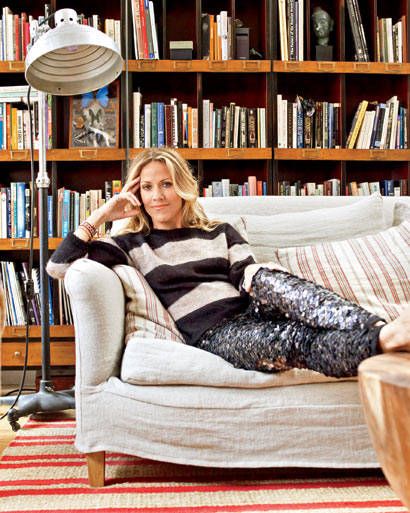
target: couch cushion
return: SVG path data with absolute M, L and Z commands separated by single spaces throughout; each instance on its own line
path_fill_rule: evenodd
M 248 215 L 243 215 L 245 222 L 249 241 L 258 262 L 265 262 L 269 260 L 272 247 L 288 247 L 301 246 L 326 241 L 343 240 L 349 238 L 370 234 L 386 228 L 386 224 L 383 212 L 383 198 L 376 194 L 350 205 L 340 207 L 316 209 L 305 212 L 287 213 L 270 216 Z
M 288 248 L 279 248 L 272 252 L 275 261 L 287 268 L 292 273 L 318 283 L 348 299 L 387 320 L 392 320 L 400 314 L 400 304 L 410 303 L 410 221 L 405 221 L 399 225 L 372 235 L 341 241 L 326 242 L 321 244 Z
M 125 337 L 126 344 L 132 336 L 136 335 L 141 339 L 146 337 L 151 338 L 153 337 L 158 340 L 163 339 L 168 339 L 172 341 L 185 343 L 177 328 L 174 321 L 168 312 L 163 306 L 141 273 L 136 269 L 130 266 L 124 265 L 117 265 L 113 269 L 120 279 L 123 286 L 126 298 Z
M 137 337 L 131 337 L 123 355 L 121 373 L 121 380 L 134 385 L 189 385 L 242 388 L 258 388 L 295 385 L 310 383 L 320 383 L 341 380 L 327 377 L 321 374 L 310 370 L 296 369 L 272 374 L 238 369 L 220 357 L 192 346 L 179 344 L 166 340 L 159 341 L 154 338 L 141 339 Z

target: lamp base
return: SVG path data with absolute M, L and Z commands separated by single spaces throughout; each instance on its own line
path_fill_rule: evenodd
M 41 380 L 39 390 L 37 393 L 20 396 L 16 406 L 11 409 L 7 415 L 8 420 L 13 431 L 18 431 L 21 427 L 18 422 L 18 418 L 35 413 L 55 412 L 75 408 L 74 389 L 62 391 L 55 391 L 53 385 L 52 381 Z M 16 396 L 11 396 L 0 399 L 0 404 L 13 404 Z

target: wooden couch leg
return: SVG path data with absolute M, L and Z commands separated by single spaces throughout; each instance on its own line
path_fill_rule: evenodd
M 86 454 L 88 469 L 88 478 L 90 487 L 104 487 L 105 481 L 105 451 L 101 451 L 99 452 L 88 453 Z

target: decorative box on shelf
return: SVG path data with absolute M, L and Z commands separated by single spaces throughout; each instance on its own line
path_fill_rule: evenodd
M 170 41 L 169 46 L 170 44 L 170 60 L 192 60 L 193 50 L 193 41 Z

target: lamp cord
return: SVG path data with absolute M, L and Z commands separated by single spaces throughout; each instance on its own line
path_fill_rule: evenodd
M 10 411 L 14 408 L 18 401 L 24 388 L 28 364 L 29 340 L 29 313 L 30 303 L 34 298 L 34 284 L 32 279 L 33 257 L 33 240 L 34 196 L 35 198 L 34 191 L 35 184 L 34 177 L 34 172 L 33 127 L 33 118 L 30 100 L 31 86 L 29 85 L 27 93 L 27 104 L 29 115 L 30 137 L 30 166 L 31 172 L 30 211 L 30 237 L 29 254 L 28 277 L 25 283 L 26 309 L 25 329 L 25 354 L 22 375 L 19 388 L 17 394 L 13 403 L 5 413 L 0 416 L 0 420 L 6 417 Z

